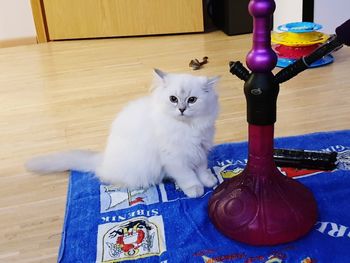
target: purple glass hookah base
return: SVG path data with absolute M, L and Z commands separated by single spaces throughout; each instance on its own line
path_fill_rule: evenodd
M 279 87 L 275 82 L 271 70 L 276 66 L 277 58 L 271 47 L 270 30 L 270 18 L 275 8 L 274 0 L 251 0 L 249 4 L 249 12 L 254 18 L 253 47 L 247 56 L 247 65 L 252 70 L 252 74 L 239 63 L 236 75 L 245 81 L 244 90 L 247 101 L 248 137 L 248 162 L 243 172 L 235 177 L 225 181 L 217 187 L 209 201 L 209 217 L 218 230 L 232 239 L 253 245 L 274 245 L 293 241 L 303 236 L 310 231 L 317 219 L 317 207 L 316 202 L 310 190 L 297 181 L 283 175 L 276 166 L 273 159 L 274 141 L 274 123 L 276 119 L 276 103 Z
M 235 240 L 253 245 L 274 245 L 289 242 L 297 239 L 304 235 L 312 228 L 316 221 L 317 217 L 317 208 L 315 200 L 311 192 L 299 182 L 285 176 L 277 169 L 273 159 L 273 126 L 259 126 L 249 125 L 249 154 L 247 166 L 241 174 L 224 182 L 217 187 L 209 202 L 209 214 L 212 221 L 217 228 L 225 235 Z

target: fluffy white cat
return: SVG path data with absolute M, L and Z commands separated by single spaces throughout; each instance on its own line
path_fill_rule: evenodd
M 129 103 L 118 115 L 112 125 L 106 147 L 103 153 L 84 151 L 71 151 L 34 158 L 26 164 L 27 170 L 44 173 L 72 170 L 88 171 L 95 172 L 96 176 L 104 183 L 116 185 L 121 188 L 127 188 L 131 189 L 146 188 L 159 183 L 166 177 L 173 179 L 188 197 L 198 197 L 204 194 L 204 186 L 212 187 L 217 183 L 217 179 L 207 168 L 207 153 L 212 146 L 215 129 L 214 125 L 218 112 L 218 99 L 215 87 L 219 77 L 208 78 L 203 76 L 194 76 L 186 74 L 179 74 L 165 73 L 157 69 L 155 71 L 152 91 L 150 95 Z

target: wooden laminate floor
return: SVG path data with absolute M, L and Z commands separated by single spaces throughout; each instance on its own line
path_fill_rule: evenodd
M 217 89 L 220 97 L 221 111 L 217 124 L 216 143 L 246 140 L 247 132 L 245 101 L 242 82 L 228 72 L 228 61 L 233 60 L 245 61 L 245 57 L 251 46 L 251 35 L 229 37 L 219 31 L 205 34 L 147 37 L 54 42 L 43 44 L 0 49 L 0 234 L 0 262 L 56 262 L 65 208 L 67 185 L 67 174 L 55 174 L 48 176 L 42 176 L 24 171 L 23 163 L 33 155 L 76 148 L 99 150 L 103 149 L 110 124 L 116 114 L 128 101 L 148 93 L 154 67 L 170 72 L 184 72 L 202 75 L 221 75 L 222 79 Z M 287 136 L 321 131 L 350 129 L 350 48 L 344 48 L 335 54 L 335 63 L 324 67 L 308 70 L 281 86 L 278 102 L 278 118 L 275 128 L 275 136 Z M 209 62 L 201 70 L 194 72 L 188 66 L 190 60 L 194 58 L 200 59 L 204 56 L 209 56 Z

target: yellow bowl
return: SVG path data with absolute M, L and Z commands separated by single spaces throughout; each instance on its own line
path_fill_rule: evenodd
M 330 37 L 324 33 L 318 32 L 296 33 L 288 32 L 284 32 L 280 33 L 276 32 L 272 32 L 271 37 L 271 41 L 275 44 L 280 44 L 288 46 L 306 46 L 316 44 L 323 43 Z

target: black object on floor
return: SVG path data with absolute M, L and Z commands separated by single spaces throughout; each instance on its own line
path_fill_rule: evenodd
M 277 166 L 284 167 L 293 167 L 301 169 L 329 170 L 332 170 L 336 168 L 337 152 L 331 152 L 311 151 L 307 150 L 275 149 L 274 152 L 274 159 Z

